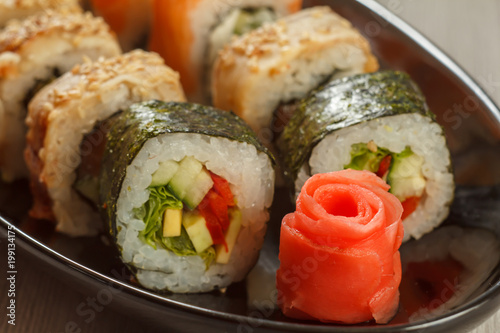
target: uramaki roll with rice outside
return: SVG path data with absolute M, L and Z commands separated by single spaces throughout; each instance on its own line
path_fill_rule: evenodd
M 374 71 L 378 69 L 378 62 L 371 52 L 368 41 L 346 20 L 327 7 L 312 7 L 286 17 L 257 29 L 236 39 L 225 47 L 216 60 L 212 76 L 212 92 L 214 106 L 224 110 L 233 111 L 247 122 L 265 144 L 271 144 L 281 131 L 295 108 L 293 103 L 304 97 L 311 91 L 327 80 L 359 73 Z
M 9 20 L 16 19 L 21 20 L 35 14 L 48 10 L 57 10 L 62 9 L 76 11 L 82 11 L 78 0 L 18 0 L 14 1 L 10 0 L 2 0 L 0 3 L 0 28 L 4 27 Z
M 64 10 L 56 11 L 47 10 L 21 21 L 11 21 L 0 33 L 0 105 L 0 168 L 0 173 L 4 182 L 29 176 L 23 158 L 26 130 L 25 122 L 28 104 L 39 89 L 52 80 L 71 69 L 75 65 L 81 63 L 85 57 L 95 60 L 100 57 L 110 57 L 119 55 L 121 51 L 115 36 L 101 18 L 95 18 L 91 14 Z
M 210 91 L 210 77 L 213 64 L 219 50 L 235 36 L 241 35 L 266 23 L 300 10 L 303 0 L 191 0 L 175 1 L 153 0 L 153 21 L 150 44 L 150 50 L 157 52 L 165 59 L 166 63 L 181 74 L 181 81 L 189 101 L 208 103 Z
M 258 141 L 249 127 L 239 118 L 231 113 L 196 104 L 169 102 L 152 101 L 132 105 L 129 110 L 114 118 L 108 137 L 101 170 L 100 195 L 102 214 L 121 254 L 123 262 L 129 266 L 140 284 L 149 289 L 186 293 L 202 292 L 223 288 L 234 282 L 242 280 L 256 261 L 263 242 L 274 189 L 274 174 L 272 157 Z
M 30 104 L 27 124 L 29 128 L 25 153 L 26 162 L 30 170 L 30 183 L 34 201 L 33 208 L 29 211 L 32 217 L 56 221 L 56 230 L 72 236 L 93 235 L 102 229 L 102 223 L 94 202 L 98 201 L 98 178 L 100 167 L 100 159 L 105 142 L 105 133 L 109 128 L 108 118 L 134 103 L 155 98 L 170 101 L 185 101 L 178 74 L 166 66 L 163 61 L 157 54 L 137 50 L 120 56 L 77 65 L 72 70 L 43 88 L 35 97 Z
M 450 156 L 443 130 L 428 107 L 420 90 L 407 74 L 393 71 L 384 71 L 370 74 L 361 74 L 333 81 L 314 92 L 300 102 L 297 110 L 285 128 L 279 142 L 280 149 L 286 169 L 285 173 L 298 195 L 303 185 L 311 175 L 350 168 L 371 171 L 388 182 L 391 191 L 403 204 L 403 221 L 406 240 L 412 237 L 417 239 L 439 225 L 448 215 L 454 192 L 454 184 Z

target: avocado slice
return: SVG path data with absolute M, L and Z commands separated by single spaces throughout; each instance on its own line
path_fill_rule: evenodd
M 167 208 L 165 211 L 163 221 L 163 237 L 173 237 L 181 235 L 182 217 L 183 213 L 182 214 L 182 209 L 177 209 Z

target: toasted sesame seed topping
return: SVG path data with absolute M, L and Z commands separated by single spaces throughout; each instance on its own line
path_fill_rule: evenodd
M 255 72 L 261 58 L 272 57 L 277 57 L 295 47 L 308 47 L 309 44 L 319 40 L 336 39 L 339 33 L 345 34 L 349 34 L 350 37 L 363 39 L 357 30 L 345 19 L 334 12 L 328 7 L 313 7 L 283 18 L 273 23 L 268 23 L 240 37 L 235 39 L 220 52 L 218 61 L 222 66 L 227 67 L 232 66 L 236 61 L 246 65 L 250 72 Z M 270 74 L 276 74 L 277 70 L 273 70 Z
M 135 50 L 128 53 L 112 58 L 101 58 L 94 62 L 86 58 L 82 64 L 74 66 L 72 70 L 59 79 L 59 83 L 64 82 L 73 82 L 61 90 L 56 87 L 50 90 L 48 100 L 55 106 L 71 99 L 80 97 L 86 92 L 95 91 L 99 90 L 104 83 L 113 79 L 120 75 L 133 75 L 141 72 L 150 73 L 152 77 L 160 75 L 165 79 L 170 78 L 173 80 L 178 80 L 178 74 L 165 66 L 163 59 L 158 54 L 139 50 Z M 78 80 L 72 81 L 72 77 L 78 77 Z
M 17 52 L 23 45 L 40 36 L 44 36 L 54 34 L 61 34 L 61 37 L 68 39 L 72 42 L 86 36 L 110 35 L 114 35 L 107 24 L 99 17 L 95 17 L 90 13 L 75 12 L 74 10 L 64 9 L 59 10 L 47 10 L 38 14 L 31 16 L 26 19 L 21 21 L 17 20 L 10 21 L 8 25 L 0 32 L 0 52 L 4 52 L 8 51 Z
M 0 2 L 0 10 L 3 6 L 4 9 L 29 9 L 35 7 L 46 9 L 51 9 L 60 8 L 64 7 L 71 8 L 79 7 L 78 0 L 4 0 Z

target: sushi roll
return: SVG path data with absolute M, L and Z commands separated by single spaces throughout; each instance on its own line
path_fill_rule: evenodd
M 25 121 L 28 104 L 37 91 L 47 83 L 69 70 L 76 64 L 82 63 L 84 56 L 94 60 L 100 57 L 109 57 L 119 55 L 121 51 L 115 36 L 102 19 L 93 17 L 90 13 L 73 12 L 64 10 L 56 11 L 48 10 L 20 21 L 11 21 L 0 33 L 0 103 L 4 105 L 0 109 L 2 122 L 0 124 L 0 173 L 3 180 L 10 181 L 18 178 L 27 177 L 28 172 L 23 160 L 23 152 L 26 132 Z
M 500 261 L 500 243 L 498 237 L 488 229 L 461 227 L 454 225 L 440 228 L 417 241 L 406 244 L 401 250 L 401 257 L 403 273 L 400 289 L 401 293 L 401 304 L 407 315 L 410 323 L 422 320 L 426 320 L 442 315 L 455 308 L 469 301 L 488 284 L 488 280 Z
M 150 101 L 133 105 L 115 119 L 109 133 L 102 163 L 100 187 L 100 205 L 103 216 L 121 254 L 123 262 L 129 266 L 142 286 L 155 290 L 167 290 L 180 293 L 203 292 L 225 287 L 233 282 L 241 280 L 255 263 L 265 235 L 268 210 L 273 200 L 274 182 L 273 160 L 248 126 L 234 114 L 198 104 Z
M 403 220 L 406 240 L 411 237 L 418 238 L 432 230 L 447 217 L 454 192 L 454 184 L 450 156 L 443 130 L 435 120 L 434 114 L 429 110 L 424 97 L 416 85 L 407 74 L 393 71 L 385 71 L 369 74 L 362 74 L 332 81 L 303 100 L 285 128 L 278 143 L 285 167 L 285 174 L 298 194 L 308 178 L 313 174 L 348 169 L 368 170 L 375 173 L 391 186 L 390 190 L 404 205 Z
M 145 47 L 147 44 L 147 37 L 149 33 L 152 14 L 152 0 L 90 0 L 91 9 L 96 16 L 101 16 L 110 26 L 112 30 L 116 33 L 121 46 L 124 52 L 140 47 Z
M 166 63 L 181 74 L 181 81 L 189 100 L 196 102 L 208 102 L 210 93 L 209 84 L 211 68 L 217 54 L 220 49 L 231 40 L 234 35 L 240 35 L 253 29 L 264 23 L 297 11 L 301 8 L 302 0 L 191 0 L 175 1 L 153 0 L 153 22 L 150 43 L 150 50 L 157 52 L 164 57 Z
M 57 231 L 73 236 L 93 235 L 103 228 L 96 205 L 98 198 L 98 178 L 100 167 L 100 159 L 105 142 L 105 134 L 109 129 L 109 117 L 134 103 L 155 98 L 174 101 L 185 101 L 178 74 L 167 67 L 157 54 L 137 50 L 120 56 L 77 65 L 72 70 L 43 88 L 31 102 L 27 119 L 28 130 L 25 156 L 30 172 L 30 183 L 34 201 L 33 208 L 29 211 L 32 217 L 55 221 Z
M 16 19 L 21 20 L 35 14 L 48 10 L 66 9 L 76 11 L 81 11 L 78 0 L 19 0 L 15 1 L 9 0 L 0 0 L 0 28 L 4 27 L 9 20 Z
M 214 66 L 212 81 L 213 106 L 226 110 L 231 110 L 244 119 L 256 132 L 261 141 L 270 144 L 279 134 L 294 108 L 294 102 L 306 96 L 309 92 L 328 79 L 378 70 L 378 62 L 371 52 L 367 40 L 346 20 L 327 7 L 312 7 L 291 15 L 255 30 L 235 40 L 220 53 Z

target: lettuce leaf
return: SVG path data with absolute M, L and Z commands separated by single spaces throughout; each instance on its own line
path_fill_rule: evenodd
M 167 208 L 178 209 L 182 209 L 183 205 L 182 201 L 176 198 L 169 190 L 166 186 L 149 187 L 150 193 L 149 200 L 145 202 L 143 206 L 134 210 L 135 216 L 146 224 L 145 228 L 139 234 L 140 239 L 156 249 L 159 246 L 171 251 L 180 256 L 199 255 L 205 262 L 207 268 L 215 258 L 215 249 L 211 247 L 201 253 L 197 253 L 184 227 L 181 227 L 181 235 L 174 237 L 163 237 L 163 230 L 162 226 L 164 213 Z
M 368 148 L 366 143 L 360 143 L 351 145 L 351 162 L 343 167 L 346 169 L 348 168 L 358 170 L 367 170 L 375 173 L 379 169 L 380 163 L 383 158 L 391 153 L 388 149 L 377 147 L 377 151 L 373 152 Z
M 414 154 L 410 146 L 406 146 L 404 150 L 402 152 L 395 154 L 394 154 L 393 158 L 397 159 L 401 159 L 406 158 Z
M 240 11 L 239 15 L 234 28 L 233 33 L 239 36 L 256 29 L 262 25 L 267 22 L 271 22 L 276 20 L 276 15 L 272 9 L 266 8 L 260 8 L 255 10 L 251 9 L 244 9 Z

